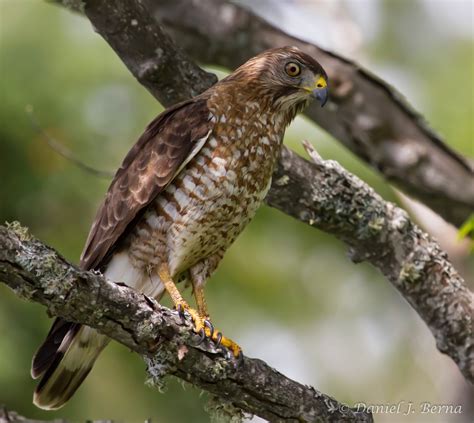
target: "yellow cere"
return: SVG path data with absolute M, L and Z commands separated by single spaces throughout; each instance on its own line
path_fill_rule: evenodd
M 323 76 L 318 76 L 318 74 L 315 78 L 314 82 L 313 80 L 313 85 L 303 87 L 303 89 L 309 92 L 311 92 L 316 89 L 320 88 L 324 88 L 327 87 L 327 82 Z
M 315 82 L 314 89 L 317 88 L 323 88 L 327 87 L 327 82 L 323 76 L 320 76 Z

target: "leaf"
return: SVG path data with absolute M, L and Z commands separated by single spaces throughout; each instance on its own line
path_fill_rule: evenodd
M 471 252 L 474 252 L 474 212 L 463 224 L 460 228 L 458 232 L 458 239 L 471 238 L 472 240 L 470 248 Z

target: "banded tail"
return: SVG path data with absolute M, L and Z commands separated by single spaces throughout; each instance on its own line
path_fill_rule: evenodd
M 52 410 L 62 407 L 71 397 L 91 370 L 96 359 L 102 350 L 108 344 L 109 339 L 91 328 L 77 324 L 68 322 L 60 318 L 57 318 L 44 342 L 40 347 L 33 358 L 31 372 L 32 378 L 42 377 L 34 392 L 33 403 L 41 409 Z
M 33 400 L 34 404 L 40 408 L 48 410 L 58 409 L 68 401 L 84 380 L 92 368 L 96 359 L 108 343 L 110 339 L 89 327 L 74 323 L 68 322 L 60 318 L 56 318 L 44 342 L 40 347 L 33 358 L 31 372 L 33 378 L 41 378 L 34 393 Z M 134 267 L 126 252 L 114 254 L 103 275 L 108 279 L 115 281 L 121 281 L 141 292 L 158 300 L 163 296 L 164 287 L 156 276 L 151 276 Z

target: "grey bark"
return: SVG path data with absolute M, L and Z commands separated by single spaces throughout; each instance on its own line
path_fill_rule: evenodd
M 390 182 L 395 184 L 408 194 L 416 197 L 449 222 L 459 227 L 474 210 L 474 172 L 471 164 L 450 148 L 407 103 L 395 89 L 357 64 L 334 53 L 289 35 L 242 7 L 223 0 L 145 0 L 148 7 L 181 47 L 196 60 L 200 62 L 234 69 L 251 57 L 266 49 L 286 45 L 294 45 L 316 58 L 328 72 L 330 80 L 330 105 L 322 109 L 316 105 L 307 109 L 305 114 L 380 173 Z
M 371 414 L 355 410 L 318 391 L 311 387 L 302 385 L 286 377 L 260 360 L 243 357 L 242 362 L 228 357 L 212 342 L 206 341 L 198 345 L 199 336 L 193 332 L 191 320 L 181 320 L 178 313 L 166 308 L 123 284 L 108 281 L 100 274 L 82 271 L 68 262 L 55 251 L 32 237 L 25 229 L 16 224 L 9 227 L 0 226 L 0 280 L 11 288 L 21 297 L 45 305 L 49 314 L 91 326 L 143 356 L 148 366 L 147 371 L 152 385 L 161 386 L 165 375 L 174 375 L 214 395 L 224 403 L 228 413 L 238 416 L 242 410 L 273 422 L 373 422 Z
M 140 2 L 120 1 L 101 1 L 86 1 L 84 11 L 96 29 L 114 50 L 137 80 L 149 90 L 162 104 L 169 105 L 182 101 L 199 94 L 217 81 L 216 75 L 207 72 L 190 62 L 172 40 L 155 21 L 146 8 Z
M 382 272 L 409 302 L 432 331 L 440 351 L 449 355 L 457 364 L 466 379 L 474 383 L 474 340 L 472 334 L 473 296 L 436 242 L 412 222 L 404 211 L 392 204 L 386 202 L 364 183 L 332 162 L 326 167 L 321 160 L 312 164 L 284 147 L 275 173 L 272 186 L 266 200 L 268 204 L 312 226 L 333 234 L 350 246 L 351 258 L 355 261 L 368 261 Z M 136 27 L 141 26 L 141 19 L 147 19 L 147 12 L 136 2 L 116 0 L 111 7 L 107 0 L 84 1 L 84 12 L 97 30 L 127 63 L 137 63 L 130 69 L 140 68 L 144 60 L 139 47 L 147 44 L 147 35 Z M 159 70 L 171 66 L 183 66 L 186 70 L 199 67 L 183 55 L 171 53 L 158 56 L 161 63 L 155 78 L 165 80 L 166 74 L 160 74 Z M 171 93 L 181 92 L 189 96 L 194 95 L 188 80 L 170 79 Z M 137 25 L 122 25 L 120 31 L 110 31 L 111 22 L 120 22 L 137 20 Z M 145 20 L 148 30 L 162 35 L 158 21 Z M 188 3 L 189 10 L 199 13 L 194 7 L 210 0 Z M 250 20 L 246 31 L 251 31 L 252 25 L 264 25 L 259 21 Z M 153 95 L 159 97 L 160 86 L 154 85 Z M 154 49 L 160 48 L 160 37 L 156 36 Z M 173 49 L 173 45 L 165 40 L 167 48 Z M 186 15 L 186 10 L 181 10 L 181 15 Z M 392 101 L 395 112 L 397 103 Z M 247 13 L 239 10 L 232 13 Z

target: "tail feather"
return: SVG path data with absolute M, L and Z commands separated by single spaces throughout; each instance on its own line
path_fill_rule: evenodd
M 57 318 L 54 323 L 44 342 L 38 350 L 33 359 L 31 373 L 33 379 L 42 376 L 33 396 L 33 403 L 41 408 L 49 410 L 59 408 L 64 405 L 77 389 L 90 371 L 96 359 L 102 350 L 109 342 L 108 338 L 98 333 L 94 329 Z M 110 280 L 124 282 L 141 292 L 158 299 L 163 295 L 164 287 L 157 276 L 150 276 L 141 269 L 134 266 L 126 252 L 120 252 L 113 255 L 104 273 L 105 277 Z
M 31 375 L 35 380 L 49 369 L 57 359 L 58 354 L 62 354 L 66 351 L 78 330 L 80 329 L 81 325 L 69 322 L 66 321 L 60 318 L 56 318 L 51 328 L 42 345 L 39 347 L 32 360 Z
M 61 342 L 52 356 L 51 351 L 52 345 L 57 345 L 58 337 L 47 344 L 50 335 L 33 359 L 32 374 L 37 377 L 44 373 L 34 393 L 33 403 L 40 408 L 48 410 L 57 409 L 63 406 L 71 397 L 91 370 L 96 359 L 102 350 L 110 340 L 90 327 L 75 325 L 68 330 L 64 335 Z M 42 351 L 45 345 L 48 354 Z M 60 332 L 52 331 L 53 335 Z

